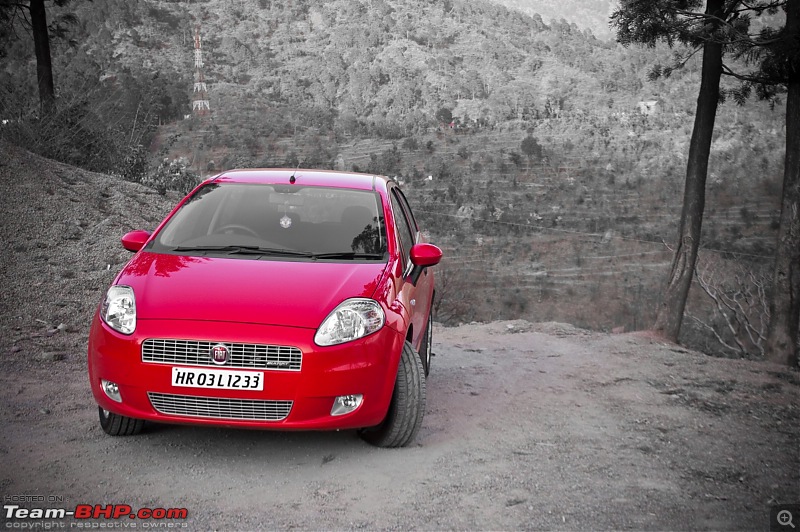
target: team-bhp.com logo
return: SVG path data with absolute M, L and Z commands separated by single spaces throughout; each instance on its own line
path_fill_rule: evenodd
M 136 520 L 187 520 L 189 511 L 185 508 L 143 508 L 135 510 L 129 505 L 122 504 L 116 505 L 98 505 L 78 504 L 73 511 L 62 508 L 25 508 L 12 504 L 4 504 L 3 509 L 4 517 L 8 520 L 54 520 L 71 518 L 77 520 L 96 520 L 100 519 L 117 520 L 125 519 Z M 15 526 L 8 526 L 14 523 L 10 521 L 6 523 L 6 528 L 20 528 Z

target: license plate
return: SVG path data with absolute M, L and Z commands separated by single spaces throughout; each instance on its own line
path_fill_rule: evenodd
M 172 385 L 178 387 L 206 388 L 263 391 L 263 373 L 250 371 L 237 371 L 210 369 L 201 369 L 177 367 L 172 367 Z

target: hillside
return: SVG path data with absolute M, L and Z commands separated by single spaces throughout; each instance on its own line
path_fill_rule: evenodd
M 52 154 L 64 134 L 49 141 L 22 135 L 16 141 L 54 156 L 78 157 L 75 164 L 161 186 L 189 187 L 203 176 L 234 167 L 301 166 L 369 171 L 394 176 L 403 182 L 430 237 L 447 251 L 440 270 L 450 289 L 440 291 L 440 319 L 449 325 L 497 319 L 556 320 L 598 330 L 645 328 L 651 324 L 675 237 L 696 94 L 698 62 L 693 60 L 667 80 L 647 81 L 649 67 L 672 57 L 669 49 L 627 48 L 597 37 L 566 15 L 584 16 L 576 2 L 505 2 L 518 9 L 563 9 L 563 16 L 534 16 L 481 0 L 437 2 L 390 0 L 283 3 L 269 0 L 108 2 L 72 3 L 80 24 L 72 30 L 82 45 L 72 49 L 58 41 L 55 56 L 62 100 L 68 102 L 63 127 L 80 124 L 74 137 L 85 142 Z M 740 107 L 728 102 L 720 108 L 711 161 L 702 261 L 725 275 L 742 269 L 762 278 L 767 272 L 775 240 L 783 156 L 783 105 L 751 101 Z M 0 112 L 35 116 L 34 64 L 29 43 L 18 39 L 2 61 Z M 203 118 L 189 114 L 194 69 L 192 52 L 194 27 L 199 27 L 211 113 Z M 700 325 L 688 319 L 683 340 L 706 351 L 728 355 Z M 694 289 L 689 311 L 703 321 L 722 326 L 702 292 Z
M 0 483 L 6 493 L 56 497 L 55 506 L 71 509 L 77 504 L 126 504 L 134 508 L 188 508 L 188 520 L 146 524 L 184 526 L 189 530 L 314 529 L 542 529 L 555 530 L 684 529 L 751 530 L 766 527 L 771 505 L 799 500 L 800 381 L 797 371 L 763 362 L 714 358 L 640 334 L 598 334 L 564 324 L 515 321 L 433 328 L 435 349 L 425 419 L 414 447 L 389 451 L 370 447 L 349 431 L 328 433 L 282 433 L 148 424 L 140 437 L 112 438 L 102 433 L 86 378 L 86 344 L 90 315 L 108 283 L 130 254 L 119 245 L 118 236 L 129 229 L 154 227 L 177 198 L 161 196 L 152 189 L 56 163 L 0 141 L 0 176 L 3 217 L 0 334 L 6 341 L 0 353 Z M 91 521 L 98 526 L 145 525 L 144 521 Z M 23 509 L 42 506 L 29 500 L 19 503 Z M 0 526 L 14 526 L 4 512 Z
M 166 198 L 143 186 L 79 169 L 45 159 L 0 140 L 0 209 L 4 226 L 0 242 L 0 277 L 2 284 L 0 303 L 0 328 L 7 343 L 4 357 L 20 358 L 33 365 L 51 357 L 66 357 L 79 362 L 85 355 L 85 346 L 91 314 L 100 302 L 103 292 L 130 255 L 118 241 L 125 232 L 135 229 L 153 229 L 170 210 L 177 198 L 174 194 Z
M 616 2 L 604 0 L 493 0 L 497 3 L 522 12 L 532 17 L 538 16 L 545 21 L 558 20 L 564 19 L 569 22 L 575 24 L 582 29 L 588 29 L 597 37 L 603 39 L 609 39 L 613 37 L 609 24 L 609 16 Z
M 489 124 L 577 110 L 608 109 L 630 111 L 638 100 L 653 98 L 652 89 L 644 89 L 646 63 L 669 58 L 668 50 L 634 51 L 595 37 L 568 23 L 551 22 L 481 0 L 460 0 L 437 3 L 409 0 L 358 2 L 338 0 L 321 4 L 301 0 L 290 5 L 264 0 L 178 2 L 154 0 L 136 3 L 111 0 L 96 5 L 78 4 L 72 6 L 79 20 L 70 37 L 81 39 L 81 47 L 71 50 L 57 40 L 55 59 L 62 86 L 93 90 L 92 78 L 72 79 L 73 73 L 86 71 L 104 84 L 115 84 L 146 93 L 153 88 L 165 92 L 160 117 L 179 117 L 177 106 L 186 111 L 186 100 L 175 93 L 179 82 L 189 92 L 194 72 L 192 55 L 194 27 L 200 28 L 204 53 L 203 69 L 218 127 L 235 118 L 241 127 L 254 128 L 248 121 L 261 120 L 258 136 L 280 135 L 308 127 L 385 135 L 403 134 L 436 123 L 436 111 L 466 105 L 473 121 Z M 32 65 L 32 54 L 24 41 L 14 41 L 7 57 L 27 60 L 26 67 Z M 19 83 L 33 83 L 33 71 L 10 60 Z

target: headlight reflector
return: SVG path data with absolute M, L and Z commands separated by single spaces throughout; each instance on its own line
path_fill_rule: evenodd
M 116 285 L 109 288 L 101 308 L 100 315 L 105 323 L 106 323 L 113 329 L 124 334 L 132 334 L 136 326 L 136 309 L 134 293 L 132 287 L 121 285 Z
M 384 326 L 385 318 L 383 310 L 377 302 L 371 299 L 359 298 L 352 298 L 341 303 L 328 315 L 316 332 L 314 340 L 317 345 L 324 346 L 331 346 L 355 340 L 376 332 Z

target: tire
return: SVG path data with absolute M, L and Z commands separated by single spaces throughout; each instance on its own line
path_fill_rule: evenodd
M 98 406 L 100 424 L 103 429 L 108 435 L 115 436 L 126 436 L 138 434 L 142 429 L 144 425 L 144 420 L 132 418 L 107 411 Z
M 432 309 L 431 309 L 425 331 L 420 348 L 420 356 L 424 370 L 424 374 L 426 378 L 429 376 L 432 356 L 433 356 L 432 349 L 432 327 L 433 323 L 432 316 Z
M 415 437 L 422 423 L 425 408 L 426 396 L 426 386 L 423 367 L 420 357 L 414 350 L 410 343 L 405 341 L 399 365 L 392 398 L 386 417 L 382 423 L 376 427 L 362 430 L 360 434 L 365 441 L 379 447 L 390 448 L 403 447 L 409 444 Z

